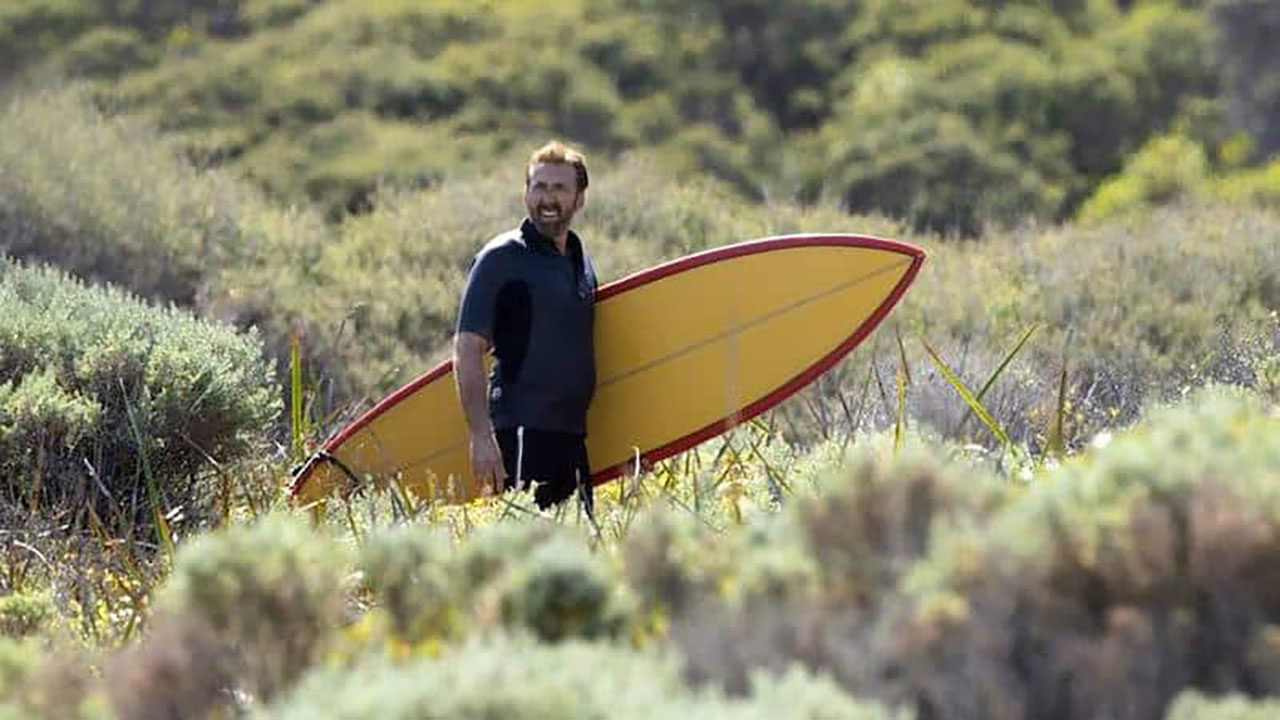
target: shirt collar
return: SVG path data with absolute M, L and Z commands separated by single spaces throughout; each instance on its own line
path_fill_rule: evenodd
M 527 247 L 539 253 L 560 256 L 560 252 L 556 247 L 553 240 L 542 235 L 530 218 L 525 218 L 520 227 L 520 231 Z M 582 249 L 580 240 L 574 231 L 570 230 L 567 237 L 566 248 L 568 255 L 576 259 L 581 257 Z

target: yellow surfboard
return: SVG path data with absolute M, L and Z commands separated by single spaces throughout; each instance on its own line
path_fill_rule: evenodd
M 857 346 L 890 312 L 915 278 L 926 256 L 920 248 L 896 241 L 857 235 L 791 235 L 735 244 L 671 261 L 606 285 L 597 291 L 595 329 L 597 389 L 588 417 L 588 449 L 594 484 L 614 479 L 639 458 L 649 464 L 681 452 L 775 406 L 819 376 Z M 469 468 L 468 433 L 455 387 L 451 361 L 446 361 L 392 394 L 325 442 L 324 447 L 295 471 L 290 490 L 294 500 L 305 503 L 367 483 L 394 478 L 423 498 L 449 503 L 466 502 L 479 494 Z

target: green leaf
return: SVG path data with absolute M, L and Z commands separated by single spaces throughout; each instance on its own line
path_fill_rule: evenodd
M 925 340 L 921 337 L 921 342 L 935 366 L 952 387 L 994 435 L 1006 446 L 1011 443 L 1010 438 L 991 415 L 960 379 Z

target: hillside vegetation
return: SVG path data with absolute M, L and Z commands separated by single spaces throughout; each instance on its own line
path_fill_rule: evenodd
M 105 108 L 139 113 L 174 138 L 198 165 L 229 165 L 251 176 L 283 201 L 318 201 L 331 217 L 368 210 L 381 183 L 418 188 L 477 171 L 553 132 L 605 157 L 632 150 L 657 156 L 675 175 L 715 175 L 748 200 L 826 200 L 845 209 L 903 217 L 917 229 L 978 233 L 987 222 L 1070 218 L 1136 151 L 1169 134 L 1190 145 L 1207 171 L 1230 172 L 1265 161 L 1279 146 L 1280 93 L 1270 81 L 1280 70 L 1264 39 L 1280 29 L 1273 8 L 1263 0 L 1207 2 L 1033 2 L 796 0 L 780 6 L 758 0 L 579 0 L 546 6 L 513 0 L 419 2 L 415 0 L 184 0 L 162 3 L 124 3 L 93 0 L 22 0 L 0 12 L 0 57 L 12 72 L 85 78 Z M 1167 179 L 1127 200 L 1163 199 L 1172 193 Z M 1265 194 L 1277 196 L 1273 177 Z
M 548 6 L 516 0 L 7 0 L 0 11 L 0 720 L 651 718 L 867 720 L 1248 720 L 1274 716 L 1280 693 L 1280 259 L 1280 5 L 1273 1 L 573 0 Z M 540 513 L 524 495 L 443 508 L 396 491 L 357 493 L 306 513 L 285 501 L 281 481 L 332 430 L 445 355 L 468 262 L 484 241 L 518 222 L 525 157 L 551 136 L 587 149 L 593 183 L 578 224 L 603 282 L 697 250 L 785 232 L 859 232 L 918 243 L 930 256 L 908 296 L 860 349 L 781 407 L 697 448 L 598 488 L 594 523 L 573 506 Z

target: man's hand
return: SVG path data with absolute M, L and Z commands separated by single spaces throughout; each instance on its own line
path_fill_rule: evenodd
M 479 490 L 482 495 L 500 494 L 504 488 L 505 482 L 508 476 L 504 466 L 500 450 L 492 433 L 472 434 L 470 446 L 470 459 L 474 476 L 479 484 Z
M 470 430 L 470 458 L 473 476 L 478 484 L 480 495 L 500 494 L 503 489 L 507 476 L 488 414 L 487 381 L 485 376 L 484 359 L 490 348 L 490 343 L 484 336 L 468 332 L 459 332 L 455 339 L 454 369 L 457 390 L 467 424 Z

